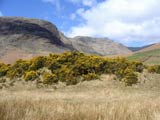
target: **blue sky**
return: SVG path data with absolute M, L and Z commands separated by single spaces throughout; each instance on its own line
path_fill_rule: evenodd
M 42 0 L 2 0 L 0 4 L 0 10 L 4 16 L 20 16 L 24 17 L 33 18 L 44 19 L 52 22 L 57 25 L 57 26 L 60 30 L 67 31 L 68 28 L 69 30 L 69 27 L 76 24 L 76 21 L 70 21 L 70 19 L 69 17 L 72 12 L 76 10 L 76 8 L 73 4 L 66 2 L 63 1 L 61 8 L 57 8 L 59 7 L 55 4 L 54 6 L 54 3 L 47 1 L 46 2 Z
M 82 8 L 86 10 L 90 8 L 90 5 L 85 5 L 80 1 L 82 0 L 0 0 L 0 14 L 3 14 L 3 16 L 18 16 L 31 18 L 35 18 L 42 19 L 50 21 L 55 24 L 58 28 L 59 29 L 64 32 L 67 33 L 72 26 L 75 26 L 79 24 L 79 22 L 83 19 L 77 18 L 78 19 L 73 19 L 73 14 L 77 9 Z M 91 0 L 92 2 L 90 3 L 89 1 L 88 4 L 92 4 L 92 3 L 95 0 Z M 95 2 L 101 2 L 104 0 L 99 0 Z M 77 1 L 79 2 L 76 2 Z
M 68 36 L 71 37 L 82 35 L 88 36 L 99 37 L 106 37 L 129 46 L 138 46 L 150 44 L 160 42 L 160 0 L 0 0 L 0 16 L 18 16 L 32 18 L 44 19 L 50 21 L 55 24 L 58 28 L 60 30 Z

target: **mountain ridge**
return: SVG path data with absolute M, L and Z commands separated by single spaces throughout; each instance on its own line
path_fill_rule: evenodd
M 128 47 L 128 50 L 129 48 L 132 52 L 136 52 L 149 47 L 155 44 L 150 44 L 148 45 L 147 45 L 139 47 Z
M 97 52 L 97 54 L 104 56 L 111 55 L 115 55 L 130 54 L 131 52 L 127 47 L 119 43 L 117 43 L 107 38 L 97 38 L 86 36 L 79 36 L 69 39 L 71 40 L 73 44 L 72 44 L 74 48 L 76 48 L 78 51 L 86 53 L 85 52 L 85 48 L 90 49 L 90 53 L 94 53 L 93 54 Z
M 50 22 L 44 20 L 15 17 L 0 17 L 0 60 L 10 63 L 15 61 L 18 59 L 26 59 L 39 55 L 47 55 L 50 53 L 62 53 L 66 51 L 73 51 L 73 50 L 89 54 L 95 54 L 105 56 L 115 55 L 119 55 L 131 53 L 131 51 L 125 46 L 119 43 L 117 43 L 107 38 L 97 38 L 82 36 L 78 36 L 73 38 L 69 38 L 65 36 L 62 32 L 60 32 L 56 26 Z
M 156 44 L 147 45 L 149 46 L 145 47 L 142 49 L 136 52 L 144 52 L 153 50 L 158 49 L 160 49 L 160 43 L 154 43 Z

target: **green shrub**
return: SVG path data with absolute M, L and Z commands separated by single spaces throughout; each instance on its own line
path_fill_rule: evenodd
M 76 76 L 73 70 L 72 71 L 72 67 L 71 69 L 70 67 L 66 65 L 62 65 L 61 68 L 56 71 L 55 72 L 56 76 L 57 75 L 59 81 L 64 82 L 68 85 L 73 85 L 78 83 L 78 79 L 76 78 L 79 76 Z
M 10 67 L 7 73 L 7 77 L 12 78 L 10 79 L 21 77 L 24 75 L 25 71 L 27 71 L 29 69 L 30 63 L 29 61 L 19 60 L 17 61 L 16 62 L 16 63 L 10 66 Z
M 0 83 L 5 83 L 6 82 L 6 78 L 0 78 Z
M 74 72 L 73 70 L 72 72 L 72 69 L 65 65 L 64 64 L 61 68 L 56 71 L 55 70 L 55 74 L 59 77 L 57 78 L 62 82 L 70 81 L 70 80 L 74 79 L 74 75 L 75 77 Z
M 75 85 L 79 82 L 77 78 L 78 77 L 76 77 L 71 74 L 70 75 L 69 74 L 70 78 L 66 79 L 66 85 Z
M 130 68 L 135 71 L 137 72 L 141 72 L 140 73 L 144 71 L 142 70 L 146 67 L 142 64 L 144 63 L 138 62 L 133 62 L 132 64 L 131 62 Z
M 148 68 L 148 72 L 152 73 L 156 73 L 156 66 L 149 66 Z
M 84 54 L 83 53 L 79 53 L 79 52 L 74 51 L 72 52 L 66 52 L 60 55 L 59 54 L 58 61 L 59 63 L 65 65 L 70 65 L 74 64 L 77 60 L 78 59 L 82 56 L 84 56 Z
M 73 71 L 74 71 L 76 75 L 81 75 L 91 73 L 95 73 L 100 74 L 98 73 L 103 73 L 103 69 L 102 71 L 101 67 L 103 63 L 103 59 L 101 59 L 101 58 L 97 56 L 92 56 L 94 55 L 90 56 L 87 56 L 83 55 L 83 56 L 81 55 L 76 61 L 74 65 L 73 63 Z
M 40 57 L 36 57 L 31 60 L 30 70 L 37 70 L 41 68 L 45 67 L 46 61 L 46 57 L 42 56 L 38 56 Z
M 24 71 L 27 71 L 28 70 L 30 65 L 30 61 L 21 60 L 17 60 L 19 61 L 16 61 L 15 65 L 14 63 L 12 67 L 15 68 L 20 68 Z
M 97 74 L 93 73 L 89 73 L 85 75 L 82 75 L 84 81 L 90 81 L 88 80 L 98 79 L 99 77 Z
M 156 73 L 160 74 L 160 65 L 156 65 L 152 66 L 149 66 L 148 68 L 148 72 L 152 73 Z
M 124 74 L 125 70 L 126 69 L 123 70 L 122 68 L 121 70 L 117 70 L 115 73 L 115 74 L 120 81 L 125 77 L 125 72 Z
M 22 69 L 18 68 L 14 69 L 10 68 L 7 73 L 7 77 L 9 77 L 11 79 L 17 78 L 21 77 L 24 73 Z
M 56 70 L 57 70 L 61 68 L 61 64 L 56 61 L 57 60 L 52 60 L 48 67 L 48 69 L 52 71 L 53 74 Z
M 46 58 L 45 65 L 47 68 L 51 68 L 49 67 L 53 68 L 51 66 L 59 59 L 56 59 L 60 57 L 59 56 L 58 54 L 49 54 L 48 58 L 47 56 Z
M 6 65 L 2 63 L 0 63 L 0 77 L 2 77 L 6 75 L 8 70 L 9 70 L 9 66 Z
M 54 74 L 47 72 L 46 72 L 42 75 L 43 79 L 43 83 L 46 84 L 51 84 L 59 82 L 58 81 L 57 76 Z
M 128 86 L 132 86 L 132 85 L 137 83 L 138 81 L 138 76 L 134 71 L 130 69 L 126 69 L 124 73 L 125 74 L 124 79 L 125 85 Z
M 37 72 L 35 71 L 29 71 L 25 73 L 24 80 L 27 81 L 33 81 L 37 78 L 38 78 Z

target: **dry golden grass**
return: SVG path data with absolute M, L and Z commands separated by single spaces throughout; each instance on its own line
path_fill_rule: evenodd
M 95 81 L 84 82 L 77 85 L 76 86 L 60 87 L 57 89 L 48 89 L 50 88 L 36 89 L 28 90 L 24 88 L 23 90 L 18 89 L 4 89 L 0 91 L 0 120 L 160 120 L 160 88 L 152 88 L 147 87 L 146 89 L 140 85 L 135 86 L 131 87 L 124 87 L 123 84 L 117 81 L 109 80 L 113 78 L 104 75 L 101 79 L 102 81 L 95 80 Z

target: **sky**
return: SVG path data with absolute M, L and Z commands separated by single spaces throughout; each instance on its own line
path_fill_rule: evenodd
M 65 35 L 69 37 L 82 36 L 103 37 L 108 38 L 128 46 L 141 46 L 150 44 L 160 42 L 160 0 L 0 0 L 0 16 L 14 16 L 31 18 L 42 19 L 49 21 L 56 25 L 60 31 L 62 31 Z

